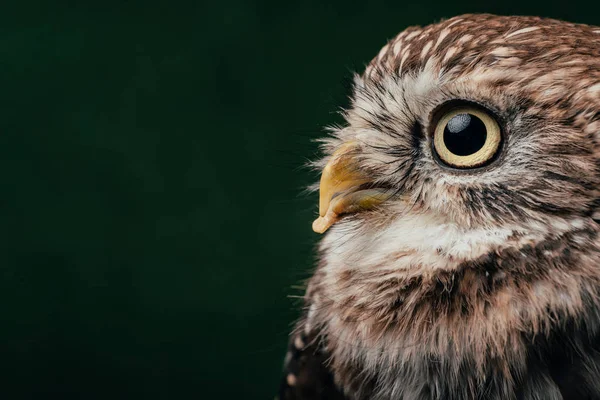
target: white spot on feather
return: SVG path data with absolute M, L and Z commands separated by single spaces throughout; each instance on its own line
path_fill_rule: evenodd
M 540 27 L 526 27 L 528 28 L 523 28 L 515 31 L 507 35 L 506 34 L 506 38 L 510 38 L 511 37 L 522 34 L 527 33 L 540 29 Z
M 453 46 L 454 47 L 450 47 L 446 53 L 442 61 L 444 63 L 448 61 L 451 57 L 455 55 L 458 50 L 458 48 Z
M 446 28 L 445 29 L 441 31 L 437 41 L 436 42 L 433 48 L 435 50 L 444 39 L 450 33 L 450 29 Z
M 379 62 L 383 57 L 384 57 L 387 52 L 389 45 L 390 44 L 386 44 L 380 51 L 377 58 Z
M 288 374 L 286 378 L 286 381 L 289 386 L 295 386 L 297 382 L 296 376 L 292 374 Z
M 458 39 L 457 44 L 463 44 L 473 39 L 473 35 L 469 34 L 467 34 Z
M 447 24 L 447 28 L 448 28 L 464 20 L 462 19 L 458 19 L 454 21 L 448 25 Z
M 393 50 L 394 57 L 395 56 L 397 56 L 400 52 L 402 45 L 402 40 L 398 40 L 394 45 L 392 50 Z
M 403 65 L 405 61 L 408 57 L 410 54 L 410 49 L 409 51 L 408 48 L 405 51 L 404 55 L 402 57 L 399 68 L 399 73 L 401 73 L 403 66 Z
M 588 92 L 592 94 L 595 94 L 600 93 L 600 83 L 596 83 L 598 84 L 593 85 L 587 89 Z
M 430 40 L 423 48 L 420 57 L 421 59 L 425 58 L 429 50 L 433 44 L 432 40 L 431 42 Z
M 408 41 L 409 40 L 413 38 L 421 33 L 421 30 L 415 30 L 407 35 L 405 39 Z
M 301 350 L 304 348 L 305 344 L 300 336 L 301 335 L 297 335 L 294 341 L 294 346 L 297 348 L 295 349 Z
M 508 47 L 499 47 L 494 49 L 489 53 L 492 55 L 499 57 L 508 57 L 512 55 L 514 50 Z

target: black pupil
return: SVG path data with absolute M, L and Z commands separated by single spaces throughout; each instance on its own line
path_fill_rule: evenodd
M 467 156 L 475 153 L 482 148 L 486 141 L 487 135 L 487 131 L 484 123 L 479 118 L 472 114 L 462 113 L 464 114 L 458 114 L 449 120 L 444 130 L 444 142 L 448 150 L 454 154 L 460 156 Z

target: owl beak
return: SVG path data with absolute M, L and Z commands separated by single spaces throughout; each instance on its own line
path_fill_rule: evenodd
M 373 208 L 391 197 L 389 189 L 368 188 L 368 183 L 373 181 L 364 172 L 360 170 L 355 156 L 358 147 L 354 141 L 343 145 L 335 152 L 323 170 L 320 182 L 319 216 L 313 223 L 312 228 L 317 233 L 323 233 L 341 218 L 341 216 Z

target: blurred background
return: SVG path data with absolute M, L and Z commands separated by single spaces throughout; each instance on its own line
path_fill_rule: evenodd
M 0 6 L 0 280 L 0 397 L 14 399 L 132 399 L 270 399 L 276 393 L 288 332 L 300 310 L 298 285 L 312 271 L 317 236 L 310 228 L 317 211 L 317 195 L 302 195 L 303 188 L 319 178 L 302 166 L 319 154 L 312 140 L 322 135 L 324 126 L 342 122 L 336 111 L 345 104 L 352 71 L 360 71 L 387 41 L 407 26 L 427 24 L 465 12 L 539 15 L 600 25 L 600 5 L 582 1 L 494 2 L 470 1 L 304 1 L 148 1 L 22 2 Z

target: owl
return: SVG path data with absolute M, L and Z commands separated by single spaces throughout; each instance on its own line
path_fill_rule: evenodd
M 292 332 L 279 399 L 400 399 L 404 400 L 521 399 L 600 399 L 600 28 L 535 17 L 463 15 L 427 27 L 410 27 L 388 42 L 354 82 L 350 106 L 344 111 L 345 123 L 322 140 L 323 159 L 313 164 L 320 170 L 319 215 L 312 228 L 323 235 L 319 248 L 318 265 L 306 287 L 304 314 Z

